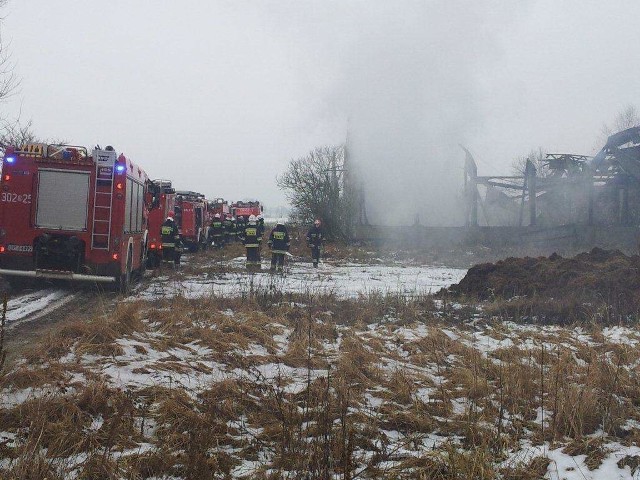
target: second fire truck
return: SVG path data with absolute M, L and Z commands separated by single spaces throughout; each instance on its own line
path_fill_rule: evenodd
M 195 252 L 206 246 L 207 225 L 205 225 L 207 212 L 207 202 L 203 194 L 190 191 L 177 191 L 175 203 L 175 218 L 180 231 L 180 236 L 183 243 L 191 252 Z
M 175 205 L 175 191 L 170 180 L 154 180 L 152 184 L 152 188 L 158 201 L 158 208 L 154 209 L 149 213 L 148 230 L 148 264 L 149 268 L 156 268 L 160 265 L 162 258 L 162 252 L 161 229 L 163 223 L 169 215 L 174 213 Z
M 246 222 L 250 216 L 254 215 L 257 217 L 262 214 L 263 208 L 259 201 L 247 201 L 245 202 L 239 201 L 231 204 L 231 212 L 233 216 L 237 218 L 243 217 Z

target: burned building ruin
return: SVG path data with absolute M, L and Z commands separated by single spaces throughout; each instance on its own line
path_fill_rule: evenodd
M 524 175 L 498 176 L 480 176 L 473 155 L 465 147 L 464 188 L 466 226 L 555 227 L 569 225 L 600 226 L 634 226 L 640 224 L 640 127 L 635 127 L 611 135 L 602 150 L 594 157 L 572 154 L 548 153 L 541 165 L 535 165 L 531 160 L 527 160 Z

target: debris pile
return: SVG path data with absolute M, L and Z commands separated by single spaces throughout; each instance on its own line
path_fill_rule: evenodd
M 480 264 L 471 268 L 461 282 L 449 288 L 448 292 L 458 296 L 465 296 L 482 300 L 504 301 L 518 307 L 529 306 L 531 315 L 540 317 L 559 316 L 566 320 L 584 320 L 586 315 L 595 320 L 628 320 L 630 316 L 635 316 L 640 309 L 640 259 L 637 255 L 627 256 L 619 251 L 608 251 L 598 248 L 571 258 L 564 258 L 556 254 L 546 257 L 509 258 L 493 263 Z

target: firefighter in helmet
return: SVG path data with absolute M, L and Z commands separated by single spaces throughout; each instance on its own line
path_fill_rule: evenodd
M 272 255 L 270 271 L 274 271 L 283 272 L 284 258 L 288 252 L 290 245 L 290 240 L 288 232 L 283 221 L 278 221 L 276 225 L 271 232 L 268 242 L 268 245 L 271 250 Z
M 311 250 L 313 266 L 314 268 L 318 268 L 319 261 L 321 252 L 321 248 L 322 244 L 324 238 L 320 219 L 316 219 L 313 226 L 309 230 L 307 233 L 306 238 L 307 243 Z
M 181 248 L 181 242 L 178 228 L 174 219 L 174 215 L 170 213 L 161 227 L 162 255 L 164 261 L 173 261 L 176 267 L 180 266 Z
M 258 235 L 258 229 L 256 217 L 252 214 L 249 218 L 248 223 L 242 232 L 240 232 L 241 240 L 246 249 L 246 268 L 249 270 L 260 270 L 261 266 L 260 249 L 260 239 Z
M 231 214 L 227 214 L 223 220 L 224 233 L 225 239 L 225 243 L 229 243 L 232 239 L 232 234 L 234 227 Z
M 209 240 L 213 242 L 214 246 L 217 248 L 224 248 L 225 236 L 224 226 L 219 213 L 216 213 L 210 225 L 209 230 Z

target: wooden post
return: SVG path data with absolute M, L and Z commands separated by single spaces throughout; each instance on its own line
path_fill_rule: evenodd
M 620 224 L 625 225 L 629 225 L 629 192 L 628 185 L 626 182 L 620 191 L 620 219 L 619 217 Z
M 594 188 L 594 182 L 593 175 L 589 173 L 588 196 L 588 211 L 587 226 L 593 226 L 594 222 L 594 199 L 595 195 Z
M 464 185 L 466 201 L 466 219 L 465 224 L 467 227 L 471 226 L 475 227 L 478 226 L 478 202 L 477 173 L 477 167 L 473 158 L 469 152 L 465 149 L 466 155 L 464 169 Z
M 523 184 L 521 197 L 521 201 L 519 213 L 519 217 L 518 226 L 522 227 L 523 223 L 524 209 L 525 200 L 527 191 L 527 179 L 528 179 L 526 171 L 525 170 L 525 175 L 523 179 Z
M 530 160 L 527 160 L 526 167 L 525 171 L 527 176 L 527 181 L 529 193 L 529 200 L 530 226 L 536 226 L 536 191 L 537 175 L 536 168 Z

